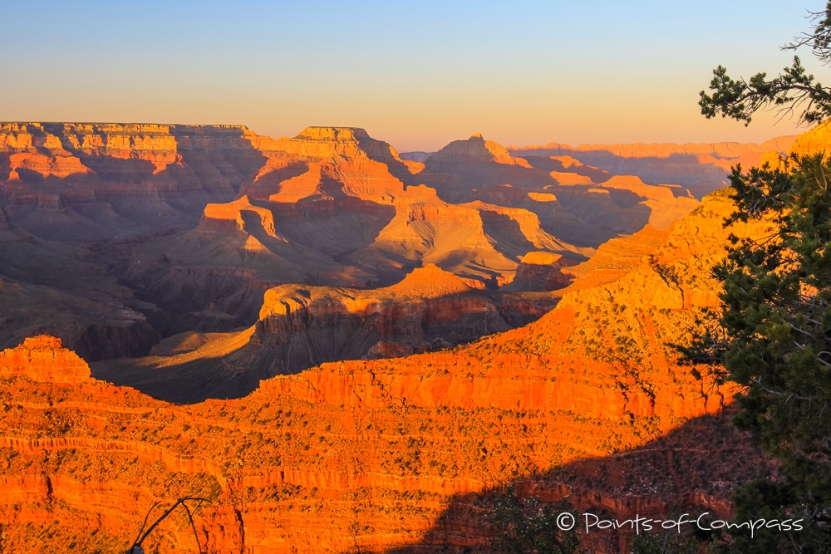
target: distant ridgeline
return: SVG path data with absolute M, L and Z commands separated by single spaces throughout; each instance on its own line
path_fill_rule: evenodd
M 698 198 L 727 184 L 726 177 L 732 166 L 739 164 L 746 169 L 758 166 L 771 155 L 788 153 L 797 136 L 784 136 L 772 139 L 760 144 L 746 144 L 729 142 L 686 144 L 596 144 L 573 147 L 565 144 L 551 143 L 543 145 L 508 148 L 513 156 L 564 156 L 573 158 L 583 164 L 591 165 L 615 175 L 635 175 L 650 183 L 677 183 L 687 188 Z

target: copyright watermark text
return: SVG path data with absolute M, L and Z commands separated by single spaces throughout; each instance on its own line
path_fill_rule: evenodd
M 760 519 L 741 522 L 731 522 L 712 518 L 709 512 L 705 512 L 695 518 L 686 513 L 675 519 L 656 519 L 637 516 L 628 520 L 604 519 L 594 514 L 587 512 L 579 516 L 583 521 L 580 525 L 588 534 L 594 530 L 617 529 L 629 529 L 638 534 L 655 530 L 676 530 L 680 534 L 683 526 L 690 526 L 706 531 L 715 531 L 723 529 L 727 531 L 745 529 L 749 530 L 752 538 L 758 529 L 773 529 L 780 532 L 799 531 L 803 529 L 803 519 L 770 520 Z M 569 531 L 575 529 L 578 525 L 578 517 L 570 512 L 561 512 L 556 518 L 556 526 L 563 531 Z

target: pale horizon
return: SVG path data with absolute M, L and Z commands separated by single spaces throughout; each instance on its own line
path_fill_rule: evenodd
M 716 65 L 725 65 L 732 77 L 748 77 L 761 70 L 773 75 L 791 63 L 793 54 L 779 49 L 807 27 L 806 10 L 822 10 L 821 2 L 794 3 L 770 0 L 725 2 L 703 1 L 563 4 L 546 2 L 493 3 L 425 1 L 395 4 L 376 2 L 166 2 L 0 2 L 0 66 L 7 78 L 0 88 L 0 120 L 146 122 L 193 124 L 243 124 L 263 136 L 293 136 L 309 125 L 358 126 L 402 151 L 431 151 L 477 132 L 501 144 L 517 146 L 555 142 L 567 144 L 761 142 L 806 131 L 787 118 L 775 125 L 776 113 L 757 114 L 749 127 L 731 120 L 705 120 L 697 106 L 699 90 L 706 89 Z M 807 51 L 798 52 L 807 68 L 821 79 L 826 71 Z

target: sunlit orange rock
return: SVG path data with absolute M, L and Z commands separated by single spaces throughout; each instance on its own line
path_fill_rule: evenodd
M 124 232 L 148 232 L 149 227 L 186 225 L 195 222 L 205 203 L 232 200 L 242 183 L 253 177 L 267 159 L 274 145 L 241 126 L 204 126 L 132 124 L 31 123 L 0 123 L 0 190 L 11 214 L 20 226 L 41 237 L 64 241 L 109 238 Z M 45 217 L 39 205 L 33 210 L 33 206 L 42 195 L 51 195 L 62 207 L 63 217 Z
M 475 340 L 483 336 L 521 326 L 542 316 L 558 302 L 553 296 L 485 291 L 480 281 L 462 278 L 429 264 L 415 269 L 396 285 L 369 290 L 301 285 L 284 285 L 266 290 L 257 323 L 245 330 L 226 333 L 186 333 L 165 339 L 145 358 L 115 360 L 95 365 L 96 376 L 120 384 L 132 386 L 155 396 L 176 401 L 186 401 L 243 396 L 256 388 L 260 380 L 279 374 L 293 374 L 324 362 L 366 358 L 393 357 L 444 349 Z
M 154 346 L 153 361 L 110 367 L 109 379 L 129 375 L 135 387 L 180 395 L 174 405 L 88 376 L 105 376 L 107 361 L 86 365 L 52 338 L 35 337 L 0 354 L 0 516 L 4 545 L 12 551 L 125 551 L 153 504 L 193 495 L 211 500 L 195 514 L 196 537 L 183 512 L 169 517 L 144 544 L 149 552 L 197 551 L 262 553 L 329 552 L 500 551 L 488 520 L 490 492 L 509 484 L 547 501 L 569 496 L 579 509 L 604 508 L 617 516 L 664 515 L 676 506 L 729 513 L 731 491 L 771 468 L 727 422 L 734 386 L 719 384 L 707 371 L 697 380 L 667 344 L 688 340 L 703 309 L 718 307 L 718 288 L 709 271 L 723 256 L 728 233 L 758 238 L 769 231 L 762 222 L 724 230 L 722 222 L 733 208 L 725 194 L 713 194 L 700 205 L 677 189 L 644 183 L 672 181 L 615 177 L 568 157 L 517 157 L 478 136 L 454 146 L 465 163 L 443 153 L 447 174 L 426 157 L 423 168 L 404 163 L 391 147 L 354 128 L 309 128 L 293 139 L 267 139 L 236 127 L 42 125 L 4 134 L 7 147 L 73 151 L 101 181 L 77 191 L 54 173 L 10 175 L 1 186 L 17 204 L 0 222 L 5 242 L 32 241 L 15 227 L 17 214 L 36 230 L 83 228 L 79 201 L 108 197 L 129 222 L 178 221 L 175 210 L 188 210 L 191 226 L 164 239 L 143 235 L 107 246 L 128 252 L 131 284 L 186 317 L 223 321 L 233 332 L 197 329 Z M 574 278 L 556 293 L 513 294 L 481 288 L 499 284 L 524 267 Z M 549 307 L 560 298 L 558 306 L 533 323 L 509 331 L 496 319 Z M 433 339 L 435 335 L 474 332 L 482 337 L 461 347 Z M 200 386 L 239 396 L 260 385 L 244 398 L 194 401 Z M 32 296 L 32 286 L 2 279 L 0 287 L 15 299 Z M 301 359 L 315 368 L 260 380 Z M 586 241 L 576 246 L 552 230 L 565 229 Z M 576 261 L 615 234 L 586 262 L 566 267 L 565 260 Z M 346 348 L 360 349 L 359 359 L 343 360 Z M 244 329 L 236 309 L 258 323 Z M 551 172 L 575 175 L 567 187 Z M 125 223 L 113 215 L 108 230 Z M 109 236 L 97 229 L 85 236 Z
M 650 230 L 614 245 L 594 266 L 573 267 L 577 279 L 556 308 L 534 323 L 451 350 L 391 359 L 340 361 L 264 381 L 256 392 L 237 401 L 215 400 L 189 405 L 171 405 L 92 379 L 69 383 L 43 383 L 20 377 L 0 378 L 0 405 L 8 407 L 0 421 L 0 474 L 6 495 L 0 496 L 0 519 L 9 548 L 66 552 L 95 548 L 126 549 L 152 504 L 192 494 L 212 500 L 195 518 L 199 543 L 220 552 L 340 552 L 356 549 L 378 552 L 438 551 L 444 546 L 498 552 L 488 520 L 488 490 L 512 483 L 522 492 L 553 501 L 567 494 L 580 510 L 603 508 L 620 517 L 665 514 L 671 507 L 729 514 L 729 493 L 744 481 L 765 474 L 770 467 L 721 416 L 736 387 L 716 385 L 707 371 L 699 381 L 666 344 L 685 340 L 702 308 L 715 306 L 717 289 L 708 269 L 722 257 L 727 233 L 759 237 L 769 230 L 761 223 L 724 229 L 721 223 L 733 207 L 724 194 L 707 198 L 700 209 L 663 231 Z M 167 520 L 145 546 L 166 552 L 195 549 L 195 539 L 183 514 Z M 575 286 L 596 271 L 613 271 L 618 277 L 594 279 L 597 286 Z M 14 359 L 39 350 L 22 346 L 15 350 Z M 437 279 L 460 290 L 456 277 Z M 428 286 L 430 279 L 413 279 L 418 286 Z M 534 255 L 528 261 L 545 261 L 546 255 Z M 393 354 L 381 343 L 378 353 Z M 298 312 L 284 304 L 285 314 Z
M 90 370 L 87 364 L 72 351 L 62 347 L 60 339 L 45 335 L 27 338 L 19 348 L 7 349 L 0 352 L 0 377 L 7 379 L 17 376 L 23 376 L 34 381 L 60 383 L 72 383 L 87 380 L 90 376 Z
M 823 153 L 827 155 L 831 150 L 831 120 L 827 120 L 805 133 L 799 135 L 791 146 L 789 153 L 801 156 Z
M 572 279 L 571 275 L 562 273 L 561 268 L 577 265 L 575 260 L 547 252 L 536 251 L 538 252 L 530 252 L 523 257 L 517 269 L 516 276 L 510 284 L 501 288 L 505 290 L 549 291 L 566 287 Z

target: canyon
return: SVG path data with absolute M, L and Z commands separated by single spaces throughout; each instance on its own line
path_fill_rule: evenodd
M 597 248 L 611 238 L 636 232 L 647 224 L 661 229 L 699 204 L 677 185 L 647 185 L 636 176 L 620 177 L 567 159 L 514 157 L 504 147 L 478 136 L 452 143 L 422 163 L 401 158 L 393 147 L 357 128 L 309 127 L 294 138 L 271 139 L 239 126 L 42 123 L 0 123 L 0 237 L 3 241 L 0 304 L 8 307 L 0 335 L 0 347 L 13 346 L 28 334 L 53 333 L 89 361 L 146 355 L 159 339 L 186 332 L 227 332 L 256 322 L 266 290 L 286 284 L 363 288 L 392 285 L 427 263 L 495 290 L 520 277 L 512 292 L 546 292 L 568 284 L 556 269 L 542 270 L 539 264 L 521 264 L 527 254 L 559 256 L 561 265 L 575 265 L 591 257 Z M 532 271 L 553 271 L 551 278 L 530 277 Z
M 399 358 L 329 362 L 295 375 L 270 377 L 247 397 L 176 406 L 90 377 L 84 361 L 44 336 L 0 353 L 4 414 L 0 453 L 6 491 L 0 513 L 6 544 L 58 552 L 124 548 L 153 503 L 191 494 L 212 500 L 196 514 L 198 541 L 214 552 L 408 552 L 425 549 L 494 552 L 493 529 L 487 518 L 493 491 L 508 484 L 548 501 L 568 496 L 578 509 L 602 509 L 618 516 L 665 513 L 671 504 L 729 515 L 729 492 L 740 483 L 773 469 L 727 422 L 732 388 L 714 383 L 706 371 L 700 380 L 678 363 L 668 341 L 682 339 L 700 313 L 718 302 L 708 268 L 722 255 L 727 233 L 756 237 L 768 230 L 763 223 L 724 229 L 721 221 L 733 208 L 725 194 L 707 197 L 701 207 L 663 232 L 644 229 L 640 264 L 626 259 L 626 241 L 610 246 L 595 268 L 605 275 L 593 279 L 591 269 L 578 276 L 554 309 L 533 323 L 448 350 Z M 185 517 L 170 517 L 146 545 L 164 551 L 195 550 L 197 544 Z M 605 534 L 586 538 L 595 550 L 622 544 L 625 535 Z M 52 370 L 42 359 L 67 360 Z
M 236 332 L 212 333 L 187 332 L 173 336 L 154 346 L 148 357 L 101 361 L 92 364 L 95 377 L 117 384 L 134 387 L 154 397 L 180 403 L 216 398 L 242 397 L 255 390 L 261 380 L 281 374 L 292 374 L 322 363 L 341 360 L 397 357 L 447 348 L 475 340 L 483 336 L 519 327 L 541 316 L 557 304 L 557 298 L 546 294 L 525 294 L 484 290 L 480 281 L 466 280 L 430 264 L 414 270 L 396 285 L 371 290 L 303 285 L 283 285 L 266 291 L 257 322 L 251 327 Z
M 719 308 L 719 289 L 709 270 L 723 257 L 729 234 L 760 238 L 772 229 L 767 221 L 722 225 L 734 207 L 727 191 L 714 191 L 713 166 L 764 159 L 825 148 L 825 126 L 795 140 L 785 137 L 760 145 L 506 148 L 475 134 L 427 156 L 409 156 L 353 127 L 309 127 L 294 138 L 271 139 L 237 126 L 0 123 L 0 349 L 0 546 L 9 551 L 87 552 L 127 550 L 151 507 L 189 495 L 206 499 L 191 524 L 183 512 L 173 512 L 143 544 L 148 551 L 245 553 L 338 552 L 499 552 L 491 514 L 496 495 L 507 487 L 550 503 L 566 497 L 576 509 L 620 517 L 665 515 L 676 509 L 731 515 L 731 492 L 750 479 L 775 473 L 775 466 L 729 423 L 736 386 L 719 382 L 707 368 L 684 365 L 672 345 L 688 342 L 705 312 Z M 583 536 L 591 552 L 619 551 L 632 539 L 625 530 Z

